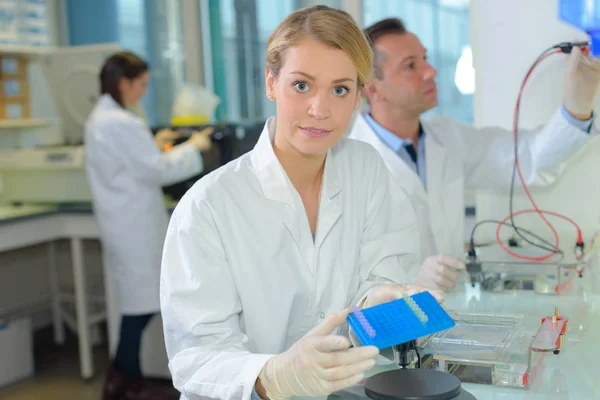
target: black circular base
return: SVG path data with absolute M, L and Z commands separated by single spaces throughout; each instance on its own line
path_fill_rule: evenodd
M 445 372 L 428 369 L 398 369 L 377 374 L 368 379 L 365 385 L 365 392 L 368 397 L 377 400 L 477 400 L 470 394 L 462 390 L 460 380 L 455 376 Z

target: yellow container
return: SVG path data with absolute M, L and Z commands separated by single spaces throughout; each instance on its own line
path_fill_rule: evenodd
M 204 125 L 208 124 L 210 121 L 209 117 L 205 115 L 193 115 L 191 116 L 180 116 L 172 118 L 171 123 L 174 126 L 185 126 Z

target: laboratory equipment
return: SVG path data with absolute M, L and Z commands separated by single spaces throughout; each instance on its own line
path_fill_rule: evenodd
M 375 375 L 367 380 L 365 387 L 365 394 L 369 397 L 378 400 L 426 400 L 430 399 L 443 400 L 477 400 L 474 396 L 462 388 L 460 380 L 456 377 L 445 372 L 431 369 L 399 369 L 385 372 Z
M 497 245 L 477 247 L 474 251 L 469 251 L 466 258 L 466 264 L 469 280 L 466 285 L 482 290 L 500 292 L 506 290 L 529 290 L 543 294 L 564 294 L 573 289 L 573 279 L 583 277 L 586 263 L 585 259 L 578 257 L 574 252 L 558 253 L 543 261 L 529 261 L 516 258 L 505 252 Z M 548 253 L 534 246 L 524 245 L 512 249 L 518 253 L 533 257 Z
M 558 311 L 558 307 L 555 307 L 555 312 L 552 316 L 542 317 L 542 325 L 540 329 L 550 334 L 554 341 L 546 337 L 543 340 L 550 340 L 549 347 L 553 347 L 553 353 L 558 355 L 564 344 L 564 339 L 567 329 L 567 319 L 564 317 L 559 315 Z M 542 345 L 538 341 L 534 341 L 534 347 L 539 349 Z
M 56 48 L 0 47 L 0 53 L 5 59 L 16 58 L 29 60 L 27 74 L 31 91 L 31 117 L 5 121 L 0 126 L 0 171 L 3 200 L 14 203 L 23 202 L 90 202 L 91 198 L 84 167 L 83 133 L 85 120 L 99 98 L 98 76 L 100 67 L 107 56 L 119 50 L 119 46 L 115 44 Z
M 559 0 L 559 18 L 563 21 L 583 30 L 591 37 L 591 54 L 596 57 L 600 56 L 600 0 Z
M 196 181 L 209 172 L 248 152 L 253 149 L 264 127 L 265 121 L 251 122 L 234 122 L 210 124 L 175 126 L 157 126 L 152 129 L 154 134 L 164 128 L 169 128 L 183 135 L 175 141 L 175 145 L 184 142 L 195 131 L 201 130 L 212 125 L 214 129 L 212 139 L 218 150 L 214 155 L 212 151 L 205 155 L 205 170 L 200 174 L 178 183 L 164 187 L 163 192 L 174 200 L 179 200 Z
M 92 198 L 85 172 L 84 157 L 84 146 L 52 146 L 52 147 L 6 150 L 0 150 L 0 174 L 2 178 L 3 190 L 3 196 L 7 201 L 15 203 L 28 202 L 66 203 L 71 202 L 90 202 Z
M 187 126 L 192 125 L 207 124 L 212 120 L 216 108 L 221 102 L 220 98 L 211 91 L 200 85 L 188 82 L 184 85 L 175 98 L 173 107 L 171 123 L 175 126 Z
M 424 292 L 361 310 L 356 309 L 348 316 L 348 321 L 354 332 L 363 345 L 374 345 L 381 349 L 393 347 L 396 362 L 400 369 L 383 372 L 370 377 L 365 384 L 365 394 L 374 399 L 415 400 L 424 399 L 457 400 L 475 400 L 473 396 L 462 389 L 460 380 L 447 372 L 421 368 L 419 354 L 416 345 L 417 338 L 453 327 L 455 323 L 429 292 Z M 416 368 L 408 368 L 413 364 L 409 358 L 413 352 L 417 357 Z
M 3 197 L 11 203 L 31 202 L 69 203 L 78 202 L 92 202 L 92 197 L 85 171 L 84 145 L 72 146 L 64 145 L 19 149 L 0 149 L 0 173 L 2 177 L 4 190 Z M 196 181 L 206 174 L 252 149 L 260 133 L 252 124 L 215 124 L 213 138 L 218 151 L 214 154 L 206 154 L 204 158 L 205 168 L 202 173 L 189 179 L 163 188 L 164 193 L 174 200 L 179 200 Z M 200 129 L 207 126 L 179 127 L 173 128 L 183 135 L 176 143 L 185 141 L 194 129 Z
M 363 345 L 373 345 L 381 349 L 392 347 L 454 326 L 454 322 L 452 319 L 429 292 L 423 292 L 411 296 L 363 309 L 359 315 L 352 313 L 348 316 L 348 322 L 356 336 Z M 369 335 L 372 328 L 374 335 Z
M 543 367 L 543 361 L 546 354 L 550 352 L 558 354 L 564 342 L 564 335 L 567 329 L 567 319 L 559 315 L 555 308 L 555 314 L 542 318 L 541 325 L 533 326 L 526 323 L 523 315 L 477 313 L 452 313 L 457 325 L 451 329 L 431 335 L 420 343 L 418 347 L 422 360 L 421 367 L 447 372 L 455 376 L 463 382 L 522 388 L 528 388 Z
M 64 48 L 57 48 L 52 50 L 44 60 L 42 68 L 60 118 L 62 129 L 62 144 L 79 145 L 83 143 L 84 125 L 90 112 L 96 104 L 100 96 L 99 83 L 99 73 L 105 59 L 121 49 L 118 44 L 99 44 Z
M 28 75 L 33 82 L 42 77 L 45 82 L 37 82 L 31 103 L 32 119 L 23 119 L 0 122 L 0 175 L 3 200 L 11 203 L 34 202 L 68 203 L 79 202 L 91 203 L 92 199 L 85 171 L 83 139 L 84 123 L 100 96 L 98 79 L 99 69 L 106 58 L 121 48 L 116 44 L 36 49 L 6 47 L 0 46 L 0 55 L 14 55 L 31 60 L 30 66 L 33 72 Z M 217 143 L 218 152 L 205 156 L 205 170 L 202 174 L 180 183 L 163 188 L 165 193 L 177 201 L 200 177 L 252 149 L 262 131 L 264 121 L 258 122 L 215 124 L 213 139 Z M 205 127 L 205 126 L 177 126 L 172 128 L 183 135 L 176 143 L 186 140 L 193 130 Z M 155 127 L 155 132 L 165 127 Z M 35 81 L 28 85 L 33 88 Z M 48 111 L 54 108 L 55 114 Z
M 554 54 L 570 54 L 575 47 L 580 48 L 582 52 L 587 52 L 592 44 L 586 41 L 561 42 L 546 49 L 537 57 L 523 79 L 517 98 L 513 122 L 514 152 L 514 159 L 509 196 L 509 215 L 502 220 L 486 219 L 480 221 L 472 228 L 467 259 L 467 271 L 471 279 L 471 286 L 481 285 L 482 264 L 477 257 L 474 244 L 474 238 L 476 229 L 483 224 L 490 223 L 496 224 L 496 242 L 504 252 L 517 259 L 533 262 L 543 262 L 559 256 L 563 257 L 564 251 L 559 247 L 560 242 L 557 230 L 548 220 L 545 216 L 552 216 L 568 222 L 575 228 L 575 246 L 574 253 L 578 260 L 583 257 L 585 244 L 581 227 L 571 218 L 559 213 L 547 210 L 541 210 L 536 203 L 532 196 L 520 167 L 518 146 L 519 118 L 523 91 L 532 73 L 541 62 Z M 516 226 L 514 218 L 518 215 L 536 213 L 553 233 L 554 243 L 549 241 L 522 227 Z M 510 242 L 508 247 L 501 238 L 501 229 L 506 226 L 511 227 L 513 231 L 519 238 L 538 249 L 545 249 L 545 254 L 533 256 L 519 253 L 509 247 L 515 247 Z M 515 183 L 517 175 L 526 194 L 533 208 L 514 212 Z M 557 293 L 561 288 L 561 281 L 554 287 Z

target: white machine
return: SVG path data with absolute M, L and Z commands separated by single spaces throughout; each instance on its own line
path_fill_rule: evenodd
M 24 57 L 29 60 L 28 74 L 31 90 L 31 106 L 32 120 L 0 120 L 0 178 L 2 182 L 2 200 L 9 202 L 91 202 L 91 195 L 85 174 L 83 152 L 83 125 L 99 96 L 98 73 L 104 59 L 120 49 L 116 43 L 99 45 L 58 48 L 40 48 L 0 46 L 0 55 Z
M 92 200 L 84 169 L 84 146 L 51 146 L 51 147 L 20 149 L 0 150 L 0 174 L 3 184 L 3 198 L 10 202 L 51 203 L 76 202 L 88 202 Z

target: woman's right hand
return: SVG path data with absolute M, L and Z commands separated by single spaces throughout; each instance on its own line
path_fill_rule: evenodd
M 168 150 L 173 145 L 174 141 L 178 139 L 181 135 L 173 130 L 166 128 L 168 129 L 163 129 L 158 132 L 154 137 L 155 143 L 159 150 L 164 151 Z
M 194 132 L 186 142 L 192 144 L 198 148 L 202 152 L 209 150 L 212 146 L 211 136 L 215 129 L 211 127 L 207 127 L 198 132 Z
M 351 344 L 347 337 L 332 335 L 333 331 L 339 326 L 345 323 L 350 310 L 346 310 L 330 316 L 299 340 L 286 352 L 269 359 L 261 371 L 256 385 L 259 396 L 272 400 L 285 399 L 296 396 L 323 396 L 359 383 L 364 377 L 364 373 L 375 366 L 375 357 L 379 354 L 379 350 L 373 346 L 350 348 Z

